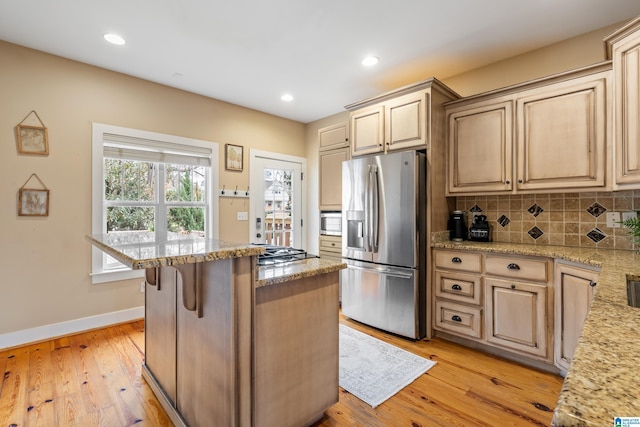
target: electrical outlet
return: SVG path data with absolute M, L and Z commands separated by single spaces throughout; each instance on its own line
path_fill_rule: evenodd
M 248 212 L 237 212 L 237 220 L 240 221 L 248 221 Z
M 622 212 L 622 221 L 623 221 L 636 218 L 638 215 L 638 213 L 634 211 L 629 211 L 625 212 Z
M 141 281 L 140 286 L 140 293 L 144 293 L 145 292 L 145 288 L 146 284 L 145 281 Z
M 606 212 L 606 226 L 610 228 L 619 228 L 621 227 L 620 220 L 621 222 L 621 217 L 620 212 Z

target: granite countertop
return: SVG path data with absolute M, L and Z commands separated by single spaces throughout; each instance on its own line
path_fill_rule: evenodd
M 128 267 L 134 269 L 143 269 L 156 267 L 178 265 L 263 254 L 265 250 L 263 245 L 241 244 L 220 240 L 186 236 L 176 239 L 161 241 L 157 240 L 154 232 L 128 232 L 126 233 L 112 233 L 104 235 L 85 236 L 92 244 Z M 327 273 L 346 268 L 346 264 L 319 258 L 311 258 L 304 260 L 269 266 L 259 266 L 257 270 L 256 287 L 280 283 Z
M 264 252 L 264 248 L 260 245 L 242 244 L 220 240 L 186 236 L 170 240 L 157 240 L 154 232 L 127 232 L 85 236 L 92 244 L 128 267 L 132 269 L 143 269 L 154 267 L 196 263 L 221 259 L 258 255 Z
M 256 281 L 256 288 L 263 286 L 276 284 L 333 272 L 347 267 L 346 264 L 321 258 L 309 258 L 309 259 L 267 266 L 258 266 L 258 277 Z
M 552 426 L 612 426 L 614 417 L 640 417 L 640 384 L 635 377 L 640 359 L 640 308 L 628 307 L 626 288 L 627 276 L 640 276 L 640 255 L 632 251 L 504 243 L 458 242 L 445 241 L 432 244 L 436 248 L 475 250 L 487 252 L 547 257 L 590 265 L 601 268 L 595 296 L 586 319 L 571 366 L 566 376 L 554 414 Z

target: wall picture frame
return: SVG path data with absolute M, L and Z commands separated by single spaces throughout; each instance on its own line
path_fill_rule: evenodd
M 42 127 L 23 125 L 17 125 L 18 147 L 18 153 L 25 154 L 48 155 L 49 151 L 47 129 L 46 127 Z
M 236 145 L 230 144 L 225 144 L 225 170 L 232 171 L 243 172 L 243 146 Z
M 19 191 L 18 216 L 49 216 L 49 189 L 33 189 L 21 188 Z

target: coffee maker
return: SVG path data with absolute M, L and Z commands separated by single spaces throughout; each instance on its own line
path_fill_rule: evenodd
M 465 211 L 460 210 L 456 210 L 451 213 L 448 223 L 448 228 L 450 232 L 450 240 L 455 241 L 462 241 L 468 238 L 467 220 L 467 216 Z

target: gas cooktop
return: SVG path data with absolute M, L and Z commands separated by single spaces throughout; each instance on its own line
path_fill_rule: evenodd
M 306 250 L 283 246 L 269 245 L 264 245 L 265 249 L 265 253 L 258 256 L 258 265 L 264 266 L 269 265 L 280 264 L 295 261 L 303 260 L 309 258 L 315 258 L 318 256 L 307 254 Z

